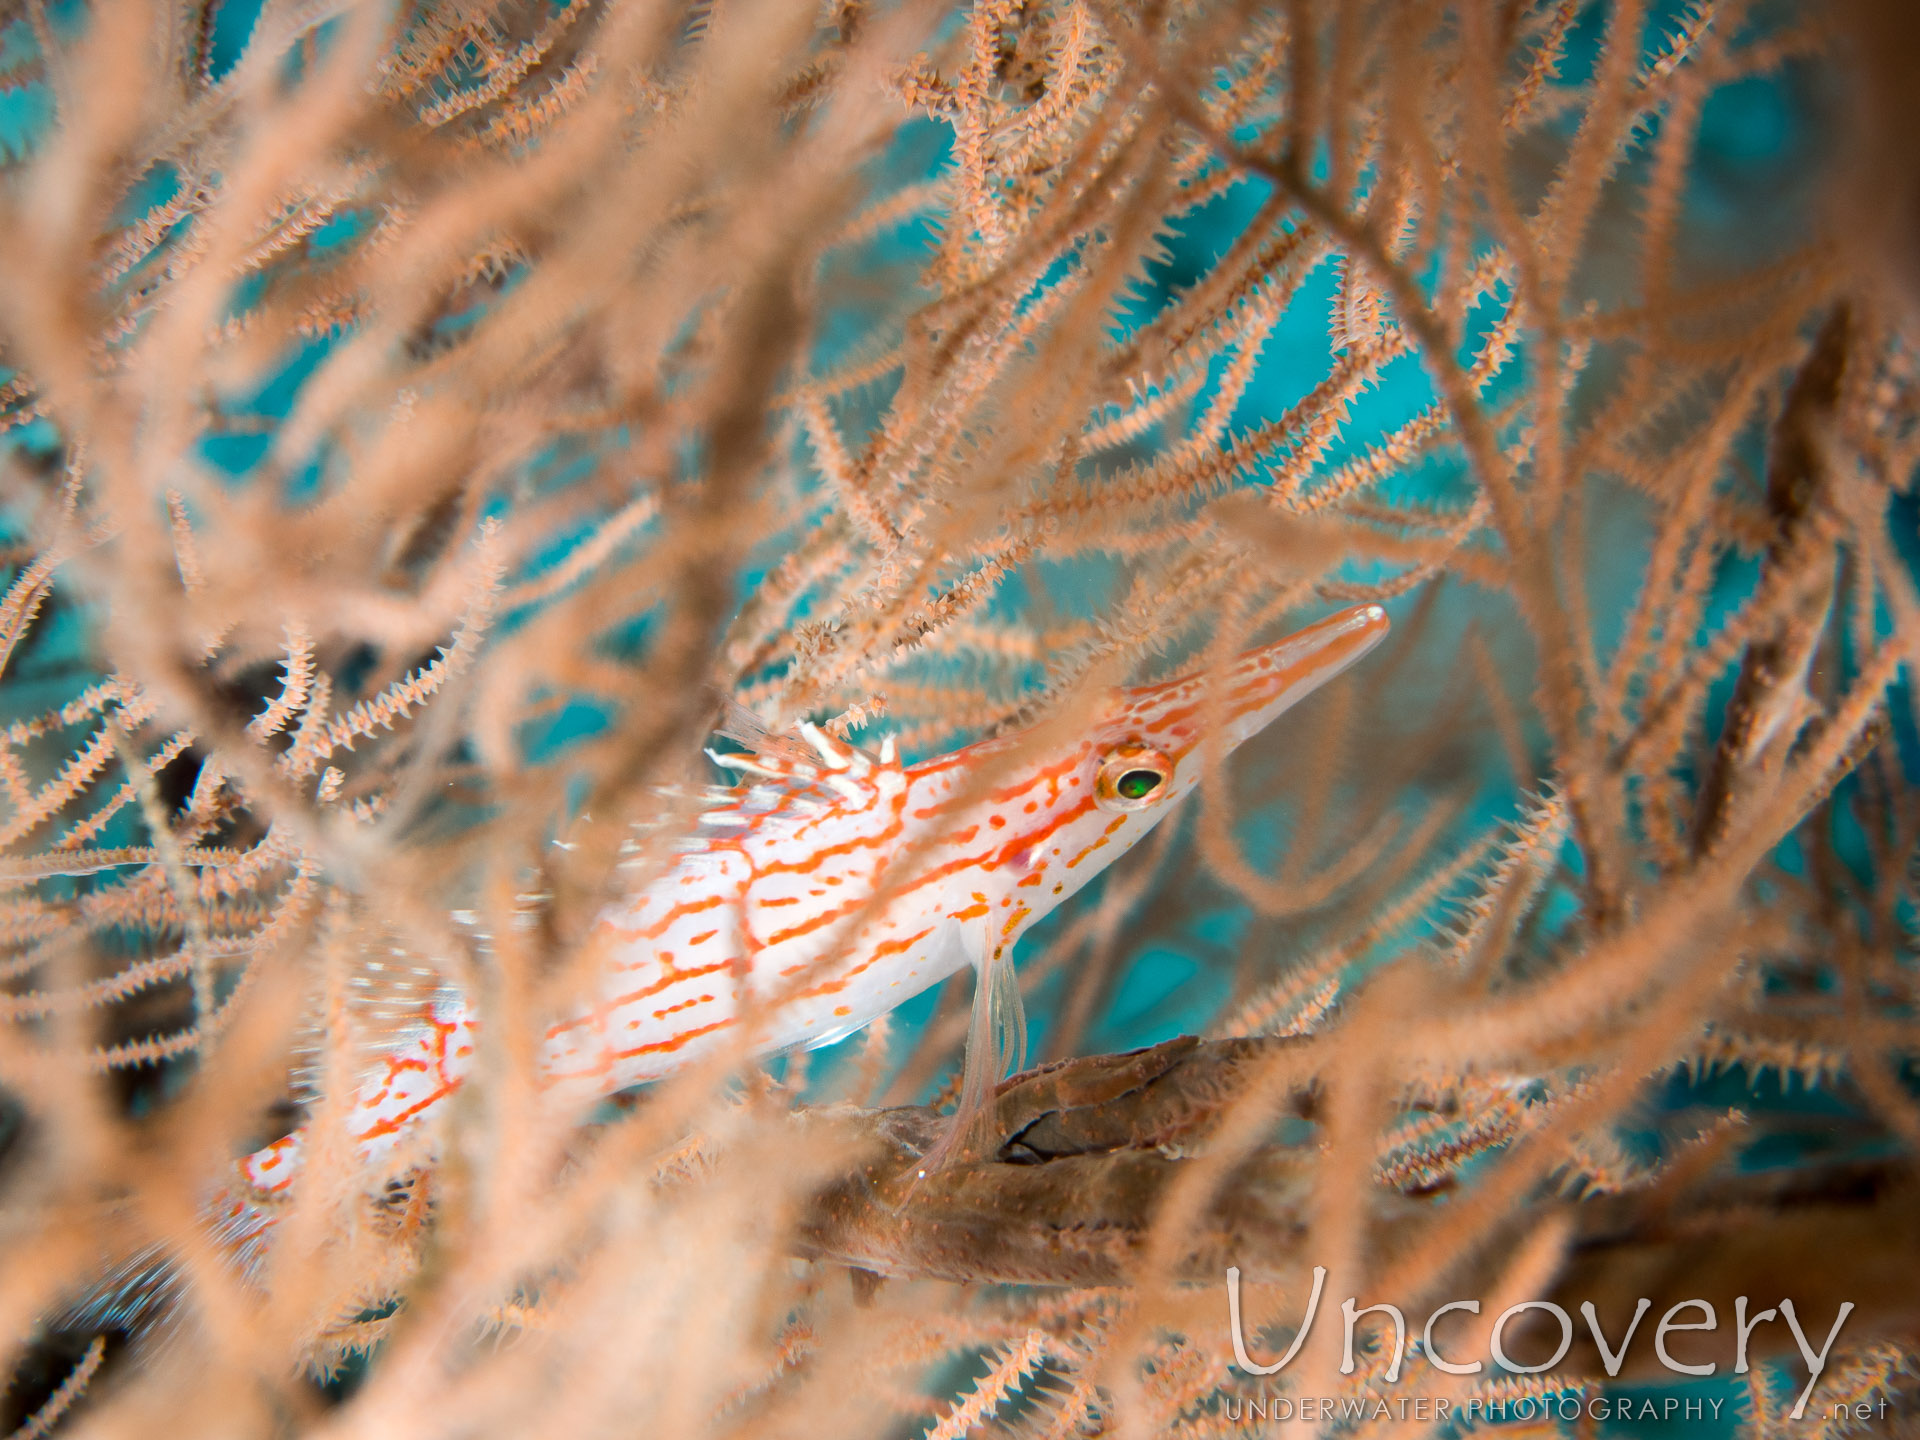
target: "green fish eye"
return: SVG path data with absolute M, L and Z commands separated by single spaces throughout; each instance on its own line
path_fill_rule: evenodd
M 1162 782 L 1162 776 L 1151 770 L 1132 770 L 1122 775 L 1115 788 L 1120 796 L 1128 800 L 1141 800 L 1153 792 Z

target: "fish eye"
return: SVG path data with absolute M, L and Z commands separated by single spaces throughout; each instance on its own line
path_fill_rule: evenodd
M 1175 770 L 1173 762 L 1162 752 L 1134 741 L 1113 748 L 1103 759 L 1095 783 L 1095 802 L 1101 810 L 1124 812 L 1144 809 L 1159 801 L 1165 794 Z

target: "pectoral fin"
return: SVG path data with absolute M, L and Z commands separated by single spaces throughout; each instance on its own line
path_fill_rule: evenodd
M 925 1157 L 926 1170 L 938 1169 L 965 1152 L 988 1153 L 995 1145 L 993 1098 L 995 1085 L 1009 1070 L 1023 1064 L 1027 1040 L 1024 1006 L 1011 959 L 1003 953 L 997 960 L 990 954 L 983 935 L 968 932 L 960 923 L 948 918 L 935 938 L 935 963 L 950 962 L 954 970 L 968 963 L 975 971 L 976 982 L 959 1099 L 947 1133 Z

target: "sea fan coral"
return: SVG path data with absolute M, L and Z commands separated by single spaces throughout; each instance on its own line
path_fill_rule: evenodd
M 1532 1421 L 1575 1432 L 1649 1373 L 1760 1435 L 1913 1401 L 1915 1070 L 1915 398 L 1911 161 L 1900 141 L 1901 6 L 1726 0 L 978 0 L 973 4 L 672 0 L 23 0 L 0 8 L 0 401 L 8 587 L 0 604 L 0 1008 L 0 1316 L 15 1433 L 724 1434 L 1206 1433 L 1244 1429 L 1253 1400 L 1344 1430 Z M 1340 604 L 1392 610 L 1387 648 L 1236 756 L 1205 741 L 1199 801 L 1026 942 L 1018 968 L 1046 1064 L 1001 1087 L 992 1135 L 922 1176 L 968 1029 L 964 981 L 821 1054 L 701 1070 L 617 1097 L 578 1129 L 539 1123 L 538 1037 L 596 983 L 582 937 L 696 823 L 713 728 L 779 747 L 799 722 L 920 758 L 1036 722 L 1072 727 L 1115 685 L 1200 670 Z M 353 1087 L 447 985 L 485 1017 L 479 1056 L 436 1154 L 369 1194 L 342 1138 Z M 1659 1342 L 1719 1372 L 1681 1389 L 1667 1349 L 1580 1332 L 1552 1373 L 1453 1372 L 1515 1302 L 1595 1306 L 1612 1338 L 1643 1299 L 1799 1306 L 1794 1326 Z M 206 1207 L 237 1157 L 305 1123 L 310 1163 L 269 1250 L 237 1256 Z M 1478 1295 L 1478 1325 L 1401 1338 L 1380 1313 L 1341 1332 L 1341 1298 L 1425 1314 Z M 1257 1383 L 1235 1359 L 1281 1355 L 1319 1268 L 1328 1307 L 1289 1368 Z M 1552 1323 L 1508 1333 L 1509 1358 L 1552 1351 Z

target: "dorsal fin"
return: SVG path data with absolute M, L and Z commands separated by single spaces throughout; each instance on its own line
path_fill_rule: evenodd
M 800 734 L 775 732 L 753 711 L 725 692 L 716 691 L 720 711 L 713 727 L 713 733 L 743 745 L 756 756 L 777 762 L 780 768 L 818 765 L 822 757 L 817 746 L 805 738 L 806 725 L 791 727 Z M 891 764 L 891 755 L 873 752 L 840 737 L 834 737 L 835 745 L 862 756 L 874 764 Z
M 728 694 L 719 693 L 720 712 L 713 728 L 713 733 L 741 744 L 756 756 L 782 762 L 783 768 L 810 765 L 816 758 L 809 746 L 799 738 L 777 734 L 754 712 Z

